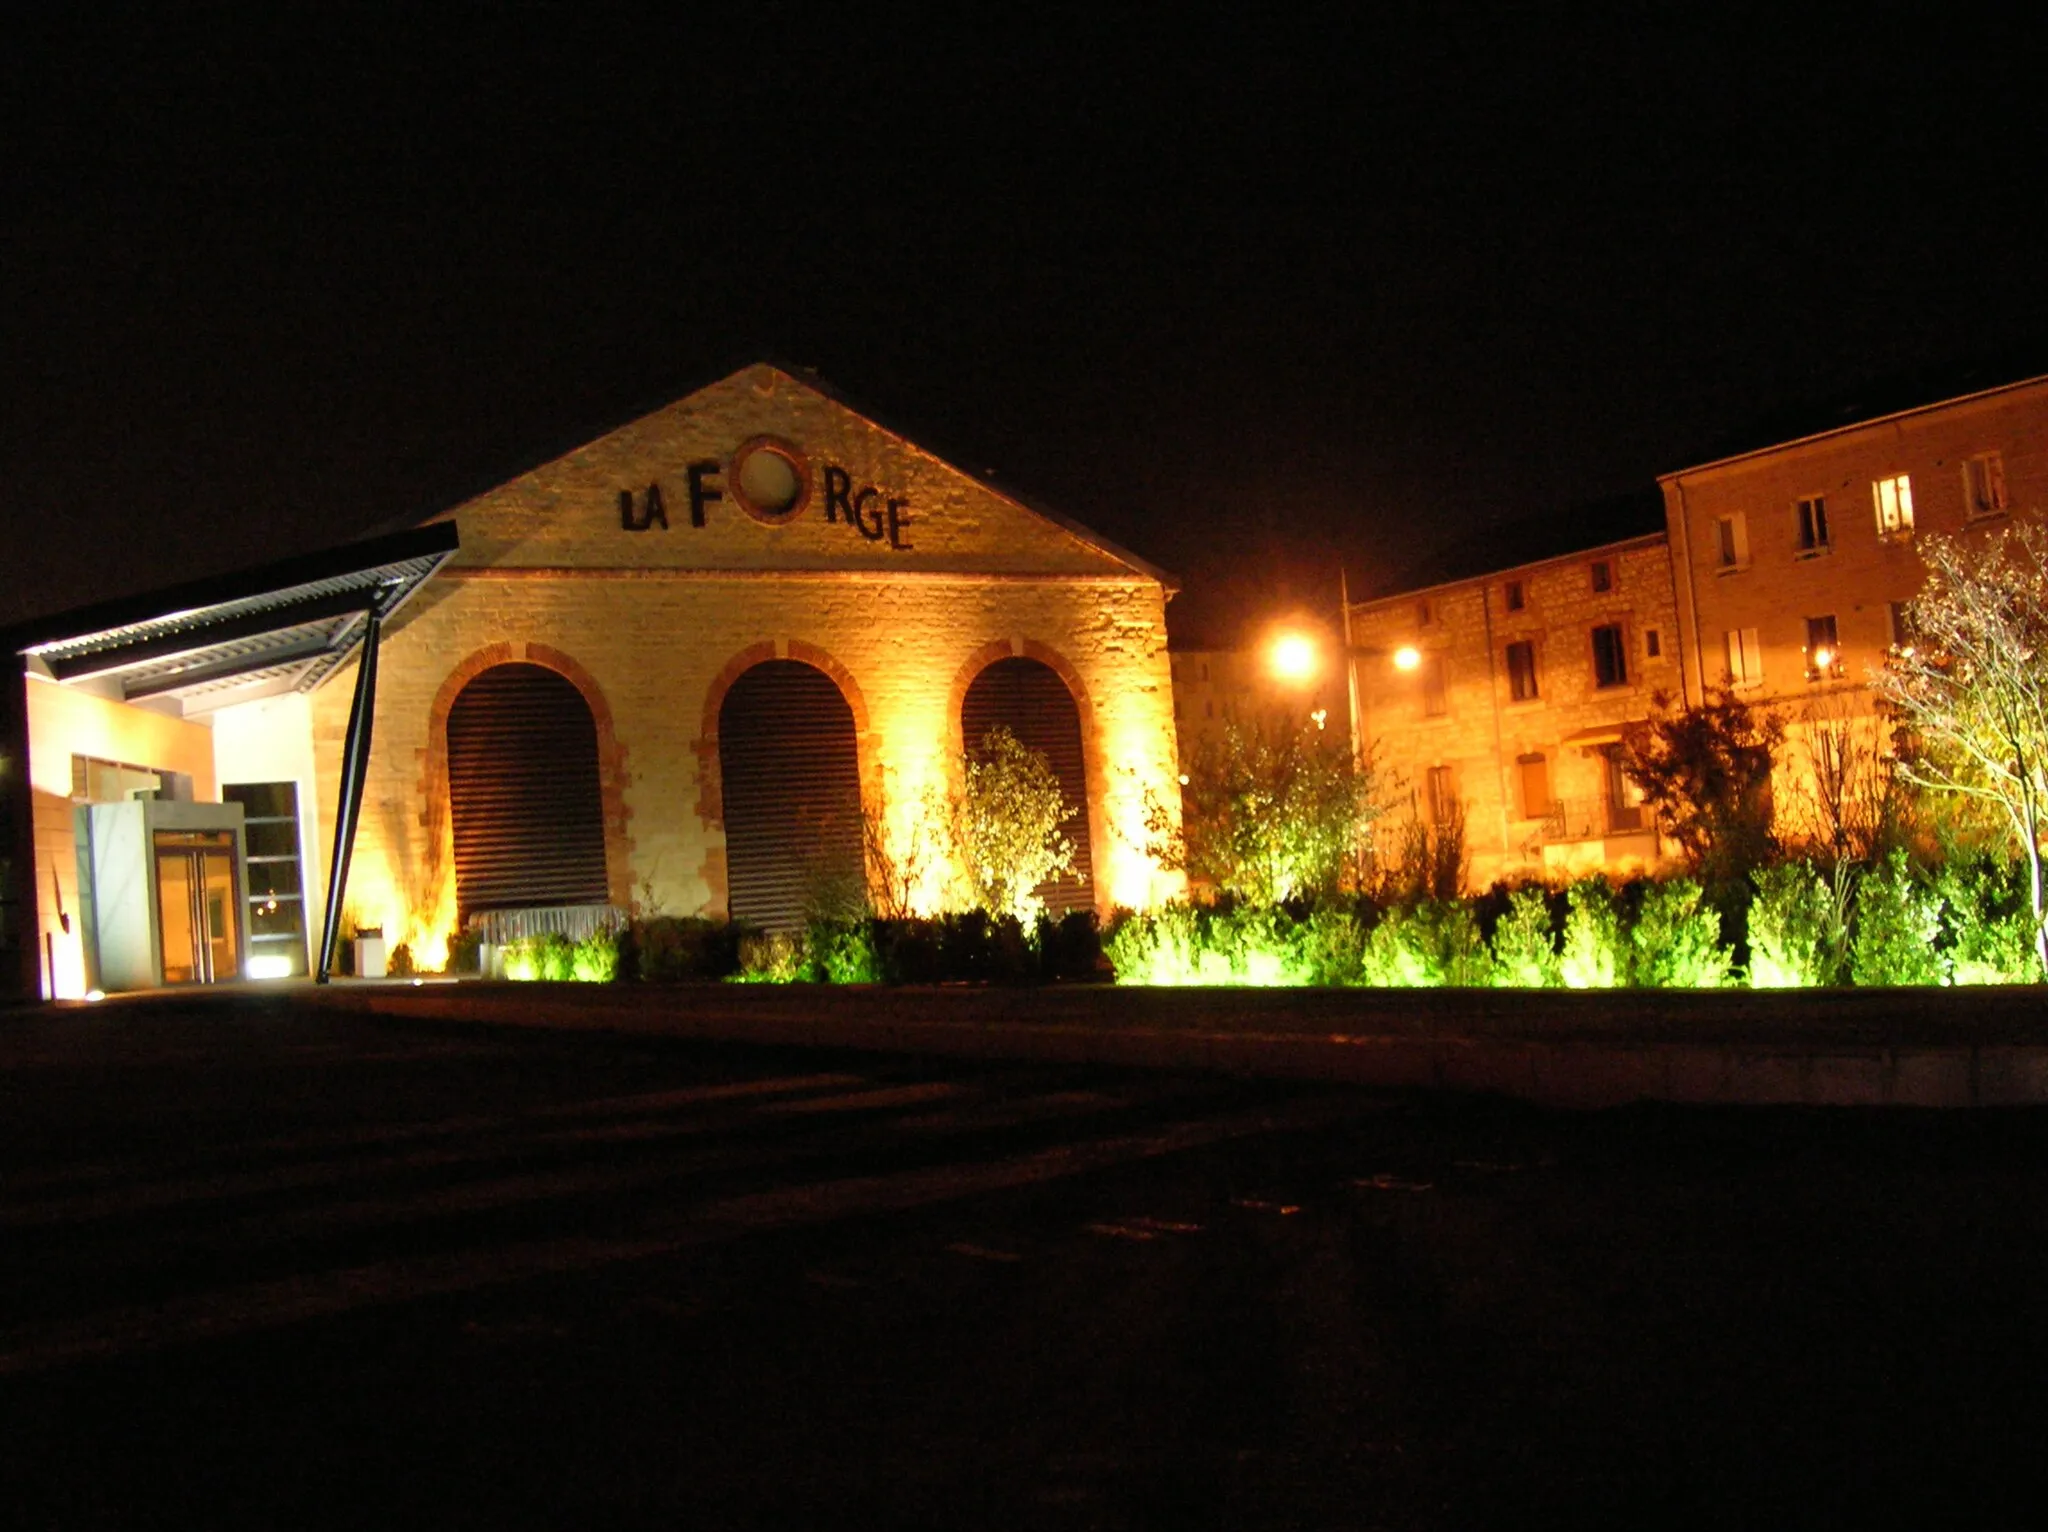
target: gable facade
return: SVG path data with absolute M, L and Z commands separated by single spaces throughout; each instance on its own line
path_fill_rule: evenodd
M 1002 659 L 1031 659 L 1059 678 L 1074 709 L 1094 905 L 1150 905 L 1179 886 L 1146 852 L 1146 802 L 1172 802 L 1176 756 L 1164 613 L 1170 585 L 1158 571 L 1087 532 L 992 488 L 856 412 L 809 379 L 762 364 L 748 368 L 454 508 L 462 548 L 384 636 L 371 761 L 347 894 L 353 920 L 409 942 L 424 960 L 475 912 L 463 890 L 454 819 L 489 793 L 466 787 L 461 716 L 451 778 L 450 720 L 474 681 L 505 666 L 535 667 L 569 683 L 589 710 L 588 735 L 575 720 L 576 783 L 587 782 L 580 752 L 595 751 L 595 809 L 563 807 L 564 820 L 601 826 L 603 885 L 579 901 L 678 915 L 725 916 L 735 901 L 726 805 L 735 751 L 771 776 L 822 750 L 806 716 L 748 718 L 744 748 L 720 734 L 735 727 L 729 695 L 802 710 L 825 677 L 844 705 L 831 728 L 850 729 L 867 858 L 919 871 L 909 898 L 921 910 L 943 903 L 947 870 L 930 859 L 932 815 L 960 777 L 962 701 L 980 671 Z M 330 831 L 350 689 L 344 675 L 312 697 L 325 843 Z M 844 823 L 784 833 L 786 845 L 846 838 Z M 766 664 L 753 680 L 811 676 L 810 690 L 734 685 Z M 518 789 L 531 801 L 555 790 L 545 770 Z

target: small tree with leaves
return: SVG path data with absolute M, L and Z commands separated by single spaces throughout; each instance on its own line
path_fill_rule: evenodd
M 1047 756 L 1026 746 L 1006 727 L 993 727 L 962 765 L 963 790 L 952 806 L 952 840 L 975 906 L 994 916 L 1009 915 L 1029 927 L 1043 906 L 1035 889 L 1071 869 L 1075 850 L 1060 828 L 1073 812 Z
M 2030 523 L 2007 529 L 1988 541 L 1929 536 L 1920 548 L 1928 576 L 1918 596 L 1907 605 L 1907 643 L 1895 648 L 1871 683 L 1897 722 L 1899 772 L 1910 782 L 1929 791 L 1960 796 L 1993 809 L 2026 862 L 2035 956 L 2048 972 L 2048 904 L 2044 904 L 2043 833 L 2048 827 L 2048 530 Z
M 1696 708 L 1677 705 L 1662 691 L 1653 696 L 1654 716 L 1625 728 L 1621 749 L 1622 767 L 1697 875 L 1710 883 L 1719 883 L 1767 860 L 1773 848 L 1771 776 L 1785 733 L 1783 720 L 1771 709 L 1755 707 L 1725 686 Z
M 1343 737 L 1311 724 L 1296 728 L 1271 722 L 1253 727 L 1232 726 L 1219 741 L 1204 746 L 1186 766 L 1179 829 L 1154 805 L 1150 826 L 1159 860 L 1257 906 L 1335 889 L 1355 872 L 1380 809 L 1372 765 L 1355 761 Z

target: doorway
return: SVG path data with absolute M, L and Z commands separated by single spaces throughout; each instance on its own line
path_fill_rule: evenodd
M 235 837 L 231 831 L 158 831 L 153 834 L 163 980 L 165 984 L 204 984 L 240 977 L 240 900 L 235 865 Z

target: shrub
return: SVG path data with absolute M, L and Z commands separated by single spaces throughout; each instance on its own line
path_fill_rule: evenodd
M 1919 884 L 1910 871 L 1904 851 L 1895 851 L 1863 878 L 1856 902 L 1856 925 L 1850 973 L 1857 986 L 1937 985 L 1945 981 L 1947 963 L 1936 944 L 1942 925 L 1942 899 Z
M 1943 901 L 1946 944 L 1954 984 L 1996 984 L 2040 982 L 2042 975 L 2036 951 L 2025 865 L 2015 862 L 2002 863 L 1987 857 L 1960 857 L 1943 866 L 1935 881 L 1935 891 Z
M 459 930 L 449 937 L 447 959 L 444 971 L 449 974 L 477 974 L 480 968 L 481 936 L 476 930 Z
M 386 975 L 391 978 L 409 978 L 415 976 L 417 969 L 409 942 L 400 941 L 390 951 L 387 961 Z
M 808 923 L 805 934 L 806 976 L 814 980 L 836 984 L 865 984 L 877 982 L 880 974 L 880 962 L 871 923 L 865 920 L 856 921 L 815 919 Z
M 1541 888 L 1523 888 L 1509 895 L 1507 909 L 1496 924 L 1492 944 L 1494 985 L 1501 987 L 1543 988 L 1560 986 L 1562 980 L 1559 955 L 1547 895 Z
M 1118 911 L 1103 947 L 1119 983 L 1169 986 L 1229 983 L 1229 960 L 1209 947 L 1201 913 L 1188 903 L 1172 903 L 1149 912 Z
M 631 968 L 643 982 L 673 982 L 689 979 L 723 979 L 738 970 L 741 928 L 731 922 L 716 922 L 698 917 L 656 916 L 634 921 L 628 929 L 633 960 Z
M 1713 988 L 1726 984 L 1732 960 L 1722 941 L 1722 920 L 1718 910 L 1704 903 L 1700 884 L 1686 877 L 1648 884 L 1630 940 L 1633 951 L 1630 972 L 1634 984 L 1649 988 Z
M 1041 978 L 1049 980 L 1091 980 L 1099 977 L 1103 958 L 1101 933 L 1095 910 L 1069 910 L 1056 919 L 1043 913 L 1038 917 L 1033 935 Z
M 1363 982 L 1379 987 L 1426 987 L 1483 985 L 1488 981 L 1488 957 L 1475 916 L 1463 901 L 1424 901 L 1409 909 L 1398 907 L 1388 910 L 1366 939 L 1362 965 Z
M 595 930 L 574 945 L 571 960 L 572 976 L 579 982 L 611 983 L 618 977 L 620 965 L 619 936 L 613 928 L 606 926 Z
M 1755 891 L 1748 915 L 1749 963 L 1747 977 L 1751 988 L 1797 988 L 1829 985 L 1840 981 L 1844 932 L 1840 908 L 1828 885 L 1808 863 L 1791 861 L 1751 873 Z
M 1601 874 L 1591 874 L 1576 881 L 1567 889 L 1568 909 L 1560 958 L 1560 977 L 1565 987 L 1583 989 L 1616 987 L 1627 970 L 1628 948 L 1624 939 L 1622 917 L 1609 884 Z
M 1354 986 L 1364 984 L 1366 934 L 1354 910 L 1328 905 L 1314 908 L 1297 924 L 1294 934 L 1294 970 L 1300 983 L 1322 986 Z
M 805 978 L 806 958 L 802 937 L 788 932 L 748 932 L 740 938 L 738 946 L 739 967 L 729 980 L 744 983 L 793 983 Z

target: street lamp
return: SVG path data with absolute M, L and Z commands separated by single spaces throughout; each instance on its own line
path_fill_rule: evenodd
M 1318 646 L 1312 638 L 1300 632 L 1286 631 L 1277 635 L 1272 644 L 1269 656 L 1272 672 L 1279 680 L 1291 684 L 1302 684 L 1312 680 L 1320 668 Z

